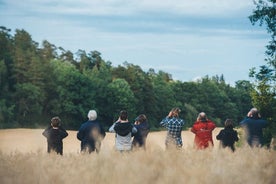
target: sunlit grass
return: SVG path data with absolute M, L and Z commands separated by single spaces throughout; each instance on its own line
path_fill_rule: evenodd
M 149 138 L 149 143 L 146 151 L 138 150 L 127 153 L 118 153 L 111 148 L 114 140 L 114 134 L 108 135 L 99 154 L 82 154 L 75 150 L 74 146 L 75 136 L 73 135 L 71 140 L 67 140 L 63 156 L 53 154 L 47 154 L 44 147 L 45 141 L 42 143 L 43 147 L 34 146 L 30 147 L 30 151 L 3 151 L 0 152 L 0 184 L 16 183 L 21 184 L 41 184 L 58 183 L 78 184 L 93 183 L 97 184 L 102 183 L 125 183 L 130 184 L 164 183 L 172 184 L 179 183 L 183 183 L 230 184 L 245 184 L 249 183 L 258 184 L 273 184 L 276 180 L 276 151 L 260 148 L 250 148 L 246 146 L 241 146 L 233 153 L 227 149 L 218 149 L 218 147 L 201 151 L 196 150 L 192 148 L 191 144 L 184 146 L 182 150 L 170 151 L 164 150 L 163 141 L 164 132 L 152 134 Z M 184 134 L 187 143 L 190 134 Z M 68 151 L 69 147 L 68 145 L 72 145 L 72 151 Z M 0 147 L 8 147 L 0 142 Z M 2 136 L 2 140 L 8 137 Z
M 275 151 L 257 148 L 252 149 L 245 147 L 243 148 L 238 148 L 234 154 L 228 150 L 209 150 L 199 151 L 192 149 L 176 151 L 166 151 L 159 149 L 150 149 L 146 151 L 136 151 L 128 153 L 119 153 L 114 151 L 88 155 L 84 154 L 71 153 L 61 156 L 54 154 L 49 154 L 39 151 L 32 153 L 22 153 L 16 152 L 8 154 L 0 153 L 0 183 L 19 183 L 23 184 L 38 183 L 44 184 L 53 183 L 213 183 L 272 183 L 276 181 L 276 156 Z

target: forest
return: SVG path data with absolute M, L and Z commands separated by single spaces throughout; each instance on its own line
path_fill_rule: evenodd
M 237 81 L 234 86 L 226 84 L 223 74 L 215 76 L 206 76 L 196 81 L 185 82 L 173 80 L 171 74 L 151 69 L 143 71 L 140 66 L 126 62 L 118 66 L 113 66 L 112 62 L 103 60 L 100 52 L 95 50 L 87 52 L 83 50 L 79 50 L 75 53 L 57 46 L 44 40 L 41 45 L 34 41 L 29 33 L 24 30 L 16 29 L 13 36 L 11 30 L 5 27 L 0 28 L 0 79 L 1 83 L 0 100 L 1 107 L 0 112 L 0 128 L 21 127 L 46 127 L 53 116 L 59 116 L 62 120 L 63 125 L 68 129 L 78 129 L 81 123 L 87 120 L 87 112 L 91 109 L 95 109 L 98 113 L 98 118 L 106 128 L 110 126 L 117 117 L 120 110 L 127 109 L 131 122 L 138 114 L 145 114 L 148 118 L 152 130 L 159 129 L 159 123 L 168 113 L 171 108 L 178 107 L 182 110 L 181 117 L 186 121 L 186 127 L 190 127 L 195 120 L 198 113 L 204 111 L 218 126 L 222 126 L 226 118 L 231 118 L 237 123 L 242 120 L 252 106 L 251 94 L 254 89 L 250 81 Z

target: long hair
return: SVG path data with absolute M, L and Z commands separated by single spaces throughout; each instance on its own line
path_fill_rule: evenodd
M 172 113 L 172 117 L 179 117 L 179 113 L 182 111 L 177 107 L 175 109 L 174 107 L 171 111 Z

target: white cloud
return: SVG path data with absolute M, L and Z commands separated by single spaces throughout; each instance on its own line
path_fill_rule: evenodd
M 232 15 L 236 12 L 243 11 L 244 9 L 248 9 L 248 7 L 252 7 L 252 0 L 183 0 L 130 0 L 132 1 L 126 0 L 77 0 L 79 1 L 73 0 L 23 0 L 6 0 L 5 3 L 15 8 L 26 8 L 26 10 L 44 13 L 64 14 L 87 15 L 128 15 L 140 13 L 151 12 L 177 14 L 197 16 L 215 16 Z

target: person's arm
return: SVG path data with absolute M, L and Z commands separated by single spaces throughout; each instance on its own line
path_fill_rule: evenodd
M 114 133 L 115 133 L 114 127 L 115 127 L 116 122 L 114 123 L 113 124 L 109 129 L 109 132 Z
M 137 128 L 133 126 L 132 131 L 133 134 L 137 133 L 138 129 L 137 131 Z
M 163 119 L 160 123 L 161 126 L 166 127 L 168 122 L 168 117 L 167 117 Z
M 47 139 L 49 136 L 49 132 L 52 127 L 53 126 L 48 126 L 42 133 L 42 135 L 46 137 Z
M 239 139 L 237 131 L 235 131 L 235 139 L 234 139 L 236 142 L 240 140 Z
M 68 136 L 68 134 L 65 129 L 61 126 L 59 126 L 59 131 L 61 135 L 62 139 Z
M 216 137 L 217 140 L 222 140 L 223 135 L 223 131 L 222 129 Z
M 77 139 L 81 141 L 85 138 L 84 137 L 83 125 L 82 125 L 79 130 L 77 134 Z
M 213 122 L 211 122 L 211 126 L 210 129 L 213 130 L 216 128 L 216 124 Z
M 103 139 L 106 135 L 106 133 L 102 125 L 100 123 L 100 132 Z
M 191 129 L 191 133 L 192 131 L 195 135 L 197 133 L 197 129 L 195 124 L 194 124 Z

